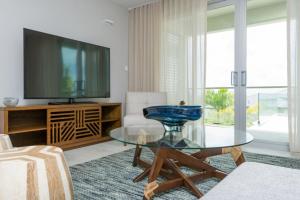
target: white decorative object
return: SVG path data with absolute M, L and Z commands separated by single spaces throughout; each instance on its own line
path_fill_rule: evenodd
M 115 22 L 114 21 L 109 19 L 105 19 L 104 22 L 109 25 L 113 26 Z
M 8 107 L 16 107 L 18 105 L 19 99 L 17 98 L 9 97 L 5 97 L 3 100 L 3 104 Z

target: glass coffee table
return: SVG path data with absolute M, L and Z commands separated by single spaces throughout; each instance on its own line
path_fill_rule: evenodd
M 144 199 L 150 199 L 155 193 L 163 192 L 177 187 L 184 186 L 188 188 L 194 195 L 200 198 L 204 194 L 196 187 L 195 183 L 202 180 L 214 177 L 222 180 L 227 174 L 211 165 L 207 159 L 212 156 L 230 153 L 237 166 L 245 161 L 243 154 L 241 150 L 240 146 L 244 145 L 253 141 L 253 137 L 249 133 L 243 132 L 235 133 L 233 129 L 223 128 L 218 129 L 210 127 L 201 127 L 193 124 L 185 126 L 181 132 L 165 132 L 164 128 L 159 126 L 141 126 L 123 127 L 115 129 L 110 132 L 110 136 L 114 139 L 127 144 L 132 144 L 136 146 L 133 162 L 133 166 L 140 166 L 146 169 L 132 181 L 136 182 L 141 181 L 148 176 L 148 183 L 145 187 L 144 192 Z M 154 158 L 151 164 L 141 159 L 142 147 L 148 147 L 154 154 Z M 183 173 L 180 167 L 186 167 L 195 171 L 193 175 Z M 166 180 L 158 183 L 157 176 L 163 176 Z

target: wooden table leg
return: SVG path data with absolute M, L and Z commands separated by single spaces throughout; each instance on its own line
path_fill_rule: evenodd
M 133 182 L 138 182 L 142 180 L 148 176 L 150 172 L 151 168 L 146 168 L 143 172 L 133 179 Z
M 188 177 L 188 176 L 185 175 L 175 163 L 170 160 L 167 160 L 167 161 L 172 168 L 175 172 L 176 173 L 183 179 L 185 186 L 189 188 L 194 194 L 196 196 L 199 198 L 203 196 L 203 195 L 198 189 L 195 185 Z
M 222 179 L 228 174 L 212 166 L 204 160 L 212 156 L 230 153 L 237 166 L 246 161 L 241 150 L 239 147 L 221 148 L 210 149 L 197 152 L 193 154 L 187 154 L 181 151 L 176 149 L 164 148 L 150 148 L 155 155 L 152 165 L 149 164 L 140 159 L 141 148 L 137 146 L 135 156 L 134 162 L 139 165 L 146 167 L 145 171 L 133 180 L 138 181 L 144 179 L 148 174 L 148 183 L 144 189 L 144 199 L 150 200 L 155 193 L 163 192 L 179 186 L 184 186 L 190 189 L 194 195 L 199 198 L 203 195 L 196 186 L 195 183 L 198 181 L 203 180 L 214 177 Z M 181 165 L 197 171 L 199 172 L 189 176 L 184 174 L 180 169 Z M 158 184 L 156 180 L 160 174 L 168 179 Z
M 245 160 L 244 156 L 240 147 L 229 147 L 227 148 L 218 148 L 206 150 L 200 151 L 193 154 L 191 155 L 194 157 L 201 160 L 205 160 L 206 158 L 217 155 L 225 154 L 230 153 L 233 159 L 237 166 L 238 166 L 244 162 L 245 162 Z
M 140 160 L 141 151 L 142 153 L 142 148 L 138 145 L 136 145 L 135 153 L 134 156 L 132 164 L 133 167 L 136 167 L 138 163 L 139 158 Z
M 223 154 L 230 153 L 233 159 L 237 166 L 238 166 L 245 162 L 245 160 L 244 156 L 240 147 L 231 147 L 227 148 L 223 148 L 222 151 Z
M 158 183 L 157 185 L 156 181 L 152 181 L 154 182 L 148 183 L 145 187 L 144 191 L 144 195 L 143 199 L 148 200 L 150 200 L 154 194 L 154 190 L 158 188 Z
M 168 152 L 168 149 L 160 148 L 158 149 L 157 149 L 152 165 L 149 176 L 148 181 L 148 183 L 150 183 L 156 180 L 157 176 L 158 176 L 161 169 L 163 165 L 165 159 Z
M 144 192 L 144 196 L 147 200 L 151 199 L 154 194 L 154 190 L 158 188 L 158 184 L 157 184 L 156 180 L 162 168 L 164 161 L 165 157 L 166 159 L 167 149 L 160 148 L 156 150 L 156 152 L 152 165 L 148 179 L 148 183 L 145 187 Z

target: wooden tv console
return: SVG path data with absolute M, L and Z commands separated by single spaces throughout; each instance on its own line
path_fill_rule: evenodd
M 121 103 L 93 103 L 89 104 L 52 105 L 44 105 L 22 106 L 11 108 L 8 107 L 0 108 L 0 133 L 9 134 L 14 147 L 43 144 L 59 146 L 64 149 L 69 149 L 106 141 L 110 139 L 108 135 L 109 130 L 116 128 L 121 126 Z

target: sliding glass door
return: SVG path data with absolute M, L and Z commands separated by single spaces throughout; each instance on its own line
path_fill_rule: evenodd
M 207 51 L 206 95 L 206 114 L 205 119 L 206 127 L 220 132 L 229 131 L 235 131 L 237 136 L 245 136 L 246 124 L 246 47 L 246 1 L 242 0 L 237 1 L 217 1 L 217 4 L 210 0 L 208 15 Z
M 286 84 L 286 18 L 285 0 L 215 0 L 209 1 L 208 21 L 207 44 L 206 100 L 206 111 L 205 122 L 208 128 L 212 128 L 221 131 L 230 131 L 235 130 L 238 136 L 243 136 L 246 130 L 254 135 L 256 139 L 278 141 L 283 142 L 287 142 L 287 119 L 286 115 L 287 109 Z
M 288 142 L 287 95 L 287 41 L 286 0 L 248 0 L 247 5 L 247 93 L 247 99 L 246 103 L 247 111 L 247 131 L 253 134 L 256 139 L 272 141 L 273 142 Z
M 213 129 L 217 131 L 230 131 L 234 130 L 235 120 L 235 103 L 234 105 L 235 88 L 233 87 L 234 81 L 235 52 L 234 53 L 235 45 L 234 14 L 235 6 L 230 4 L 212 9 L 208 12 L 208 22 L 207 45 L 207 57 L 206 80 L 206 98 L 205 96 L 206 105 L 205 122 L 208 126 L 205 128 Z M 219 20 L 221 15 L 224 20 Z

